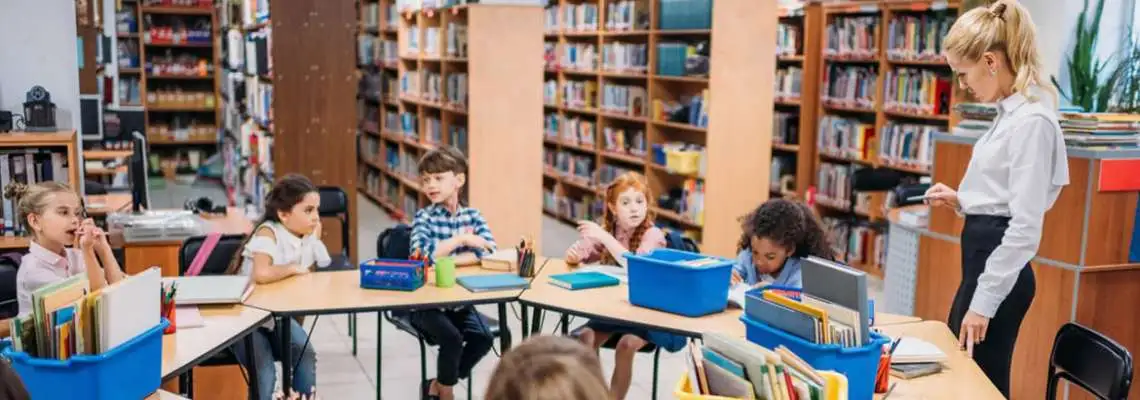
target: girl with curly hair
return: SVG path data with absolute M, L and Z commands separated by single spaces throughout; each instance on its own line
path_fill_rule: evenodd
M 813 256 L 829 259 L 834 259 L 834 252 L 827 239 L 823 226 L 811 210 L 804 204 L 782 199 L 772 199 L 760 205 L 757 209 L 741 218 L 742 234 L 738 244 L 739 252 L 733 267 L 732 284 L 745 283 L 751 286 L 763 283 L 789 287 L 802 287 L 800 264 L 802 258 Z

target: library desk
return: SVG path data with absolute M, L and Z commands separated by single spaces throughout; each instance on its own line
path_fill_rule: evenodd
M 204 398 L 222 398 L 224 393 L 241 397 L 246 390 L 246 384 L 240 370 L 235 366 L 203 367 L 194 368 L 199 364 L 240 340 L 248 339 L 251 332 L 269 320 L 271 314 L 262 310 L 241 305 L 221 305 L 217 306 L 200 306 L 199 310 L 205 322 L 204 326 L 194 328 L 178 329 L 175 333 L 163 336 L 162 380 L 167 381 L 175 377 L 182 378 L 163 387 L 169 390 L 183 392 L 192 395 L 195 391 Z M 205 384 L 194 385 L 192 377 L 195 372 L 204 375 L 200 381 Z M 183 390 L 173 387 L 173 383 L 189 386 Z M 256 379 L 256 374 L 251 374 L 250 379 Z M 252 383 L 249 388 L 251 390 L 255 387 Z
M 257 286 L 244 304 L 272 312 L 284 343 L 289 341 L 289 329 L 281 329 L 288 318 L 310 315 L 341 314 L 419 309 L 426 309 L 485 304 L 498 304 L 498 319 L 503 326 L 500 336 L 501 347 L 505 352 L 510 346 L 510 333 L 506 326 L 507 321 L 506 303 L 514 301 L 519 297 L 520 290 L 496 291 L 473 293 L 457 284 L 450 288 L 439 288 L 434 285 L 434 276 L 430 273 L 424 286 L 413 292 L 365 289 L 360 287 L 360 271 L 356 270 L 320 272 L 314 272 L 289 278 L 278 282 Z M 382 357 L 381 335 L 383 323 L 383 315 L 377 315 L 377 399 L 381 394 L 380 376 Z M 504 273 L 474 266 L 457 268 L 456 276 Z M 283 365 L 283 387 L 291 387 L 291 365 Z M 284 345 L 282 359 L 290 359 L 290 346 Z
M 899 337 L 906 336 L 918 338 L 934 344 L 948 356 L 941 373 L 908 380 L 891 376 L 891 384 L 898 383 L 889 399 L 969 399 L 973 400 L 1004 399 L 1002 395 L 965 351 L 959 349 L 957 339 L 943 322 L 935 321 L 923 321 L 923 322 L 894 325 L 881 327 L 880 331 L 891 337 Z M 883 395 L 876 395 L 876 399 L 881 399 Z
M 161 266 L 162 276 L 179 276 L 178 253 L 183 240 L 136 242 L 138 243 L 126 243 L 123 239 L 121 231 L 113 230 L 108 234 L 113 247 L 121 247 L 123 250 L 126 268 L 125 272 L 133 275 L 150 266 Z M 249 234 L 253 228 L 253 222 L 249 220 L 240 208 L 229 207 L 226 216 L 204 216 L 206 233 L 216 232 L 223 234 Z
M 1036 256 L 1030 263 L 1035 274 L 1036 296 L 1022 324 L 1012 362 L 1010 393 L 1012 398 L 1043 398 L 1049 357 L 1056 332 L 1066 322 L 1079 322 L 1114 339 L 1134 353 L 1140 350 L 1140 336 L 1134 314 L 1107 311 L 1119 309 L 1105 304 L 1133 304 L 1140 289 L 1140 267 L 1127 267 L 1139 196 L 1135 189 L 1125 190 L 1115 186 L 1122 173 L 1121 164 L 1140 163 L 1140 149 L 1099 150 L 1069 147 L 1068 152 L 1069 184 L 1061 192 L 1052 208 L 1045 216 L 1041 241 Z M 902 258 L 892 250 L 896 243 L 910 242 L 914 253 L 908 278 L 914 285 L 901 285 L 913 293 L 913 314 L 924 319 L 946 321 L 961 275 L 960 236 L 964 221 L 951 210 L 942 207 L 931 209 L 927 226 L 911 226 L 892 222 L 889 260 Z M 976 138 L 935 134 L 932 179 L 956 187 L 964 175 Z M 903 271 L 889 264 L 884 289 L 892 291 L 892 275 Z M 896 232 L 910 232 L 910 241 L 895 240 Z M 1131 397 L 1140 397 L 1140 384 L 1130 390 Z
M 518 299 L 523 306 L 522 313 L 524 335 L 537 332 L 533 329 L 528 329 L 528 307 L 536 307 L 536 313 L 546 310 L 572 315 L 609 320 L 677 334 L 690 337 L 700 337 L 703 332 L 712 331 L 744 336 L 745 330 L 744 325 L 740 320 L 743 310 L 734 307 L 720 313 L 692 318 L 636 306 L 628 301 L 628 286 L 624 284 L 609 287 L 575 291 L 567 290 L 549 283 L 551 275 L 570 272 L 569 266 L 562 259 L 551 259 L 534 280 L 530 289 L 525 290 Z M 894 314 L 876 313 L 876 326 L 881 326 L 917 322 L 919 318 Z M 561 323 L 564 332 L 569 328 L 565 319 Z

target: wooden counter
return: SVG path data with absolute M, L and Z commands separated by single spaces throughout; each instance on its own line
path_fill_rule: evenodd
M 1138 196 L 1137 192 L 1102 192 L 1097 188 L 1102 159 L 1140 158 L 1140 152 L 1100 151 L 1082 149 L 1069 151 L 1070 184 L 1064 188 L 1051 210 L 1046 214 L 1042 239 L 1037 256 L 1031 263 L 1036 279 L 1036 297 L 1022 325 L 1012 363 L 1011 394 L 1013 398 L 1043 398 L 1049 356 L 1055 334 L 1063 323 L 1076 321 L 1113 338 L 1135 353 L 1140 349 L 1140 334 L 1134 314 L 1121 311 L 1106 304 L 1131 304 L 1140 298 L 1140 267 L 1126 266 Z M 920 233 L 914 308 L 914 315 L 929 320 L 946 321 L 953 298 L 961 279 L 960 235 L 964 220 L 947 208 L 931 209 L 928 227 L 914 229 Z M 933 180 L 957 187 L 963 176 L 972 151 L 973 139 L 936 135 Z M 1131 390 L 1132 397 L 1140 396 L 1140 384 Z
M 178 253 L 182 240 L 129 243 L 124 243 L 121 231 L 111 231 L 109 235 L 112 246 L 123 248 L 126 262 L 125 272 L 129 274 L 137 273 L 150 266 L 161 266 L 162 276 L 178 276 Z M 204 216 L 205 222 L 205 233 L 215 232 L 223 234 L 249 234 L 253 228 L 253 224 L 240 209 L 231 207 L 225 216 L 212 217 Z

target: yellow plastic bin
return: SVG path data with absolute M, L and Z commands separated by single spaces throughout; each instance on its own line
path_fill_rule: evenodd
M 819 375 L 825 379 L 824 400 L 848 400 L 848 390 L 846 376 L 832 371 L 817 371 Z M 733 398 L 718 396 L 694 394 L 692 390 L 692 386 L 689 379 L 689 374 L 685 372 L 682 376 L 676 387 L 674 394 L 678 400 L 739 400 Z M 749 396 L 747 400 L 754 400 L 754 396 Z
M 674 394 L 678 400 L 738 400 L 735 398 L 725 397 L 721 396 L 693 394 L 692 386 L 689 379 L 689 373 L 684 373 L 675 390 Z M 750 396 L 745 399 L 754 400 L 754 396 Z
M 684 175 L 697 175 L 700 171 L 701 152 L 695 151 L 680 151 L 675 150 L 666 152 L 667 161 L 667 169 L 676 173 Z

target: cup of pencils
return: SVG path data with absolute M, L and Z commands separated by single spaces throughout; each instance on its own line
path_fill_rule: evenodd
M 875 393 L 884 393 L 888 391 L 889 387 L 891 371 L 892 356 L 899 343 L 901 342 L 901 338 L 897 338 L 891 342 L 889 346 L 885 346 L 884 350 L 880 358 L 880 361 L 876 375 L 875 389 Z
M 535 256 L 533 240 L 524 237 L 516 247 L 517 257 L 518 275 L 523 278 L 533 278 L 535 274 L 534 268 Z
M 173 282 L 170 286 L 160 285 L 161 293 L 161 305 L 160 310 L 161 318 L 166 318 L 169 322 L 163 333 L 166 334 L 170 334 L 175 333 L 177 329 L 176 322 L 176 307 L 174 299 L 177 289 L 177 282 Z

